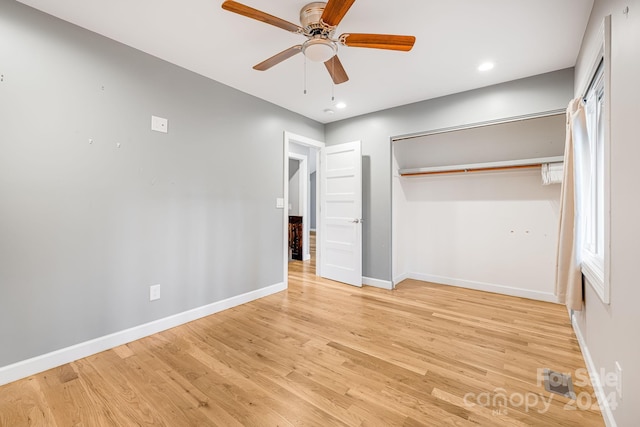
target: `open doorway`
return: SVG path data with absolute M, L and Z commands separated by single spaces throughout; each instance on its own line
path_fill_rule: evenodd
M 294 143 L 290 143 L 288 183 L 289 187 L 288 194 L 289 236 L 289 260 L 295 260 L 304 261 L 310 259 L 309 244 L 309 235 L 311 227 L 309 214 L 311 209 L 310 202 L 310 187 L 309 164 L 314 162 L 308 162 L 312 156 L 307 147 L 303 147 Z M 301 154 L 302 150 L 305 154 Z
M 291 271 L 310 273 L 320 275 L 317 259 L 319 252 L 317 243 L 321 228 L 317 220 L 319 204 L 317 199 L 319 183 L 317 177 L 320 150 L 324 147 L 324 143 L 300 136 L 285 132 L 284 144 L 285 154 L 284 160 L 285 172 L 284 192 L 285 200 L 284 208 L 285 234 L 285 254 L 284 277 L 286 281 L 291 267 Z M 301 243 L 300 253 L 293 256 L 293 251 L 290 244 L 291 238 L 300 239 L 297 243 Z M 297 226 L 289 226 L 290 222 L 302 222 Z M 289 231 L 296 230 L 294 235 Z
M 315 215 L 311 215 L 317 205 L 315 198 L 316 191 L 312 186 L 312 173 L 315 178 L 318 153 L 318 148 L 306 146 L 290 141 L 288 164 L 289 168 L 288 177 L 288 202 L 287 206 L 289 218 L 288 234 L 289 246 L 288 266 L 297 265 L 296 269 L 308 272 L 315 273 L 315 254 L 316 230 Z

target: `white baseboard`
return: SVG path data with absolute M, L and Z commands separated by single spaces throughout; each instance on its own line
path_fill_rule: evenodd
M 452 278 L 441 276 L 411 272 L 406 275 L 405 279 L 407 278 L 435 283 L 460 287 L 464 288 L 496 293 L 507 295 L 520 297 L 549 302 L 558 303 L 557 297 L 552 293 L 548 293 L 519 288 L 511 287 L 502 285 Z
M 286 283 L 280 283 L 180 313 L 161 319 L 71 346 L 9 365 L 0 367 L 0 386 L 74 361 L 145 337 L 221 311 L 259 299 L 281 291 L 286 290 Z
M 588 370 L 592 385 L 606 425 L 608 427 L 618 427 L 611 408 L 610 403 L 606 397 L 606 393 L 602 385 L 598 371 L 592 358 L 581 330 L 573 314 L 571 314 L 571 319 L 572 325 Z
M 362 277 L 362 284 L 364 285 L 376 287 L 389 290 L 393 289 L 393 283 L 390 281 L 388 281 L 377 279 L 365 277 Z
M 407 279 L 410 278 L 408 273 L 403 273 L 393 279 L 393 284 L 394 286 Z

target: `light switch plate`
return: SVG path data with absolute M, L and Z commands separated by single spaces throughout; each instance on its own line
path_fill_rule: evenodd
M 150 301 L 154 301 L 160 299 L 160 284 L 158 284 L 150 286 L 149 291 L 149 299 Z
M 285 208 L 284 207 L 284 198 L 277 198 L 276 201 L 276 208 L 281 209 Z
M 168 131 L 168 119 L 155 116 L 152 116 L 151 121 L 151 129 L 154 131 L 162 132 L 163 133 L 167 133 Z

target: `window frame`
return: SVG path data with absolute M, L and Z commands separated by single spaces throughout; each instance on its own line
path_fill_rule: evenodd
M 581 269 L 587 283 L 592 287 L 603 303 L 610 304 L 610 93 L 610 47 L 611 19 L 608 15 L 601 26 L 599 49 L 592 64 L 582 97 L 587 102 L 592 95 L 596 99 L 590 107 L 595 107 L 595 111 L 588 111 L 585 105 L 585 114 L 593 113 L 595 117 L 587 121 L 588 125 L 596 125 L 586 133 L 590 136 L 588 145 L 589 161 L 588 169 L 590 181 L 588 185 L 589 194 L 584 194 L 579 197 L 586 198 L 586 202 L 581 204 L 585 211 L 581 213 L 580 245 Z M 592 140 L 592 135 L 596 135 L 596 141 Z

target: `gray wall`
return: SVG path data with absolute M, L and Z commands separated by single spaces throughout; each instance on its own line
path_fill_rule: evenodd
M 0 367 L 5 365 L 281 282 L 283 278 L 283 211 L 275 208 L 275 197 L 283 197 L 283 130 L 323 140 L 323 125 L 9 0 L 0 4 L 0 92 L 0 345 Z M 169 118 L 168 135 L 150 131 L 151 114 Z M 162 284 L 162 299 L 148 302 L 149 285 Z
M 640 200 L 637 186 L 640 181 L 638 130 L 638 114 L 640 110 L 640 86 L 638 78 L 640 74 L 640 0 L 596 0 L 576 66 L 576 96 L 581 95 L 579 85 L 588 78 L 591 64 L 598 44 L 597 35 L 604 16 L 611 14 L 612 33 L 611 92 L 609 98 L 611 112 L 610 125 L 611 168 L 610 185 L 610 283 L 611 289 L 609 305 L 603 304 L 597 295 L 588 284 L 585 288 L 585 306 L 583 311 L 576 313 L 580 332 L 584 338 L 596 370 L 605 374 L 615 374 L 615 361 L 619 362 L 623 372 L 622 386 L 624 395 L 620 400 L 616 393 L 616 381 L 605 382 L 605 391 L 617 407 L 613 412 L 617 426 L 637 426 L 640 419 L 640 409 L 638 405 L 640 394 L 640 342 L 638 338 L 640 288 L 638 278 L 638 243 L 640 239 Z M 628 5 L 630 14 L 626 15 L 622 12 Z
M 476 123 L 566 108 L 569 101 L 573 96 L 573 68 L 537 76 L 382 111 L 326 125 L 325 141 L 329 145 L 357 140 L 362 140 L 363 166 L 363 271 L 363 276 L 383 280 L 391 280 L 391 160 L 390 137 L 449 127 Z

